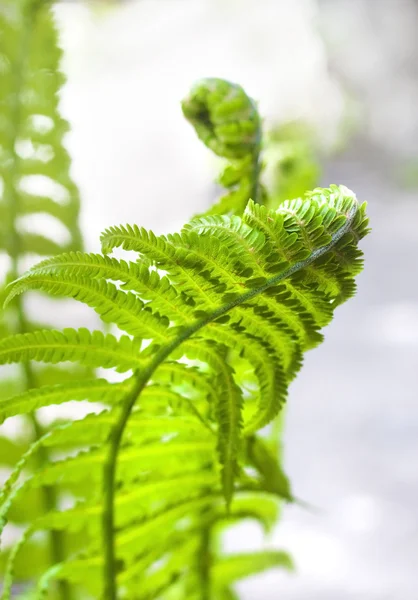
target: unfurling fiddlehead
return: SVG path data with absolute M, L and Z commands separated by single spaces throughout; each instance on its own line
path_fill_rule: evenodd
M 217 155 L 228 160 L 228 164 L 218 180 L 229 192 L 205 214 L 242 214 L 247 202 L 251 197 L 255 202 L 262 202 L 263 192 L 259 176 L 261 167 L 260 156 L 262 137 L 260 117 L 255 103 L 239 85 L 218 78 L 208 78 L 199 81 L 192 89 L 189 95 L 182 103 L 183 114 L 194 127 L 200 140 Z

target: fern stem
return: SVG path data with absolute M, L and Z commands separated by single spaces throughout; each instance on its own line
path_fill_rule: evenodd
M 34 1 L 25 16 L 20 52 L 14 73 L 15 77 L 14 102 L 11 123 L 13 127 L 9 145 L 9 151 L 12 159 L 10 167 L 4 175 L 5 198 L 9 208 L 8 249 L 11 260 L 10 277 L 14 280 L 19 276 L 20 236 L 16 226 L 18 217 L 19 197 L 16 187 L 19 171 L 19 157 L 16 151 L 16 142 L 19 138 L 22 115 L 21 110 L 21 94 L 24 88 L 24 74 L 27 60 L 30 50 L 30 44 L 32 32 L 39 6 Z M 50 556 L 53 563 L 60 563 L 64 558 L 64 549 L 62 533 L 58 531 L 52 531 L 49 535 Z M 49 486 L 41 488 L 43 510 L 48 512 L 56 507 L 57 499 L 55 489 Z M 28 327 L 24 312 L 23 302 L 21 298 L 16 298 L 15 303 L 17 318 L 16 333 L 24 333 L 28 331 Z M 26 361 L 22 365 L 25 389 L 27 390 L 37 387 L 35 375 L 30 362 Z M 39 439 L 43 433 L 35 413 L 31 413 L 28 417 L 33 429 L 35 440 Z M 59 597 L 63 600 L 71 600 L 71 592 L 67 582 L 58 582 Z M 39 468 L 48 462 L 48 454 L 45 448 L 41 447 L 37 458 Z
M 211 600 L 211 582 L 210 578 L 211 564 L 212 559 L 211 554 L 211 527 L 205 527 L 202 532 L 201 539 L 199 572 L 200 570 L 201 596 L 201 600 Z
M 257 130 L 256 144 L 253 153 L 253 168 L 252 175 L 253 179 L 250 198 L 256 203 L 260 203 L 260 185 L 261 163 L 260 159 L 262 140 L 262 127 L 260 121 Z M 254 105 L 255 111 L 258 108 Z
M 103 493 L 104 499 L 103 506 L 102 523 L 104 554 L 104 571 L 103 575 L 104 587 L 104 593 L 103 598 L 106 600 L 117 600 L 116 572 L 116 564 L 114 544 L 115 533 L 114 532 L 114 508 L 116 465 L 118 452 L 125 427 L 137 398 L 145 386 L 151 374 L 146 371 L 142 373 L 136 373 L 136 383 L 134 388 L 131 393 L 127 396 L 123 404 L 120 416 L 110 434 L 109 441 L 109 452 L 103 468 Z
M 143 370 L 135 372 L 136 382 L 135 387 L 126 397 L 122 403 L 121 412 L 109 436 L 109 448 L 103 471 L 103 498 L 102 531 L 104 551 L 104 568 L 103 575 L 105 600 L 117 600 L 116 567 L 114 517 L 114 504 L 116 489 L 116 468 L 118 454 L 125 428 L 133 408 L 143 390 L 158 367 L 183 343 L 204 327 L 233 309 L 259 295 L 271 287 L 276 285 L 296 272 L 308 266 L 327 252 L 348 232 L 357 214 L 358 206 L 357 200 L 346 217 L 346 221 L 332 236 L 331 241 L 326 245 L 313 251 L 308 258 L 296 263 L 283 272 L 272 277 L 259 287 L 248 290 L 230 302 L 218 308 L 208 315 L 186 328 L 174 339 L 158 351 L 148 365 Z

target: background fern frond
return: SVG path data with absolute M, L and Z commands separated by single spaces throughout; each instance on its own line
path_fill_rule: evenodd
M 61 54 L 50 2 L 39 2 L 35 0 L 3 0 L 0 10 L 0 222 L 0 259 L 6 268 L 0 284 L 0 299 L 3 304 L 3 288 L 7 282 L 16 279 L 21 273 L 22 266 L 35 262 L 38 258 L 69 250 L 82 250 L 82 241 L 79 223 L 80 202 L 77 187 L 72 179 L 70 159 L 63 141 L 69 127 L 59 110 L 59 92 L 64 80 L 60 70 Z M 5 407 L 4 399 L 43 384 L 51 385 L 74 375 L 75 371 L 62 367 L 39 370 L 31 362 L 25 362 L 20 369 L 11 372 L 11 385 L 2 389 L 2 402 Z M 12 334 L 24 335 L 39 327 L 39 323 L 29 317 L 26 302 L 16 297 L 3 312 L 0 321 L 8 324 L 3 328 L 0 324 L 0 343 Z M 23 513 L 30 519 L 37 513 L 51 509 L 56 503 L 58 492 L 51 488 L 40 490 L 29 498 L 31 511 L 24 502 L 11 513 L 11 517 L 24 524 Z M 38 540 L 34 553 L 39 559 L 36 566 L 42 571 L 50 561 L 60 561 L 64 557 L 67 540 L 53 535 L 48 539 Z M 45 430 L 35 413 L 24 411 L 27 416 L 26 437 L 22 442 L 24 446 L 43 434 Z M 43 448 L 28 468 L 37 470 L 49 458 Z M 70 596 L 66 585 L 58 585 L 56 599 L 69 600 Z M 93 376 L 90 369 L 80 364 L 77 371 L 79 377 Z M 1 466 L 9 468 L 7 453 L 0 456 Z M 32 403 L 33 411 L 41 402 Z M 4 417 L 12 414 L 5 409 Z M 32 573 L 39 574 L 34 566 Z M 47 322 L 41 326 L 48 328 Z

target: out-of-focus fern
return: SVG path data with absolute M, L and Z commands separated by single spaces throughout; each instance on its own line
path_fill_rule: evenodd
M 67 382 L 27 392 L 0 404 L 2 418 L 70 400 L 102 401 L 103 411 L 47 432 L 18 462 L 0 497 L 0 516 L 4 523 L 14 502 L 42 486 L 54 484 L 90 487 L 68 510 L 47 512 L 31 522 L 8 562 L 3 598 L 9 599 L 16 561 L 39 531 L 84 532 L 84 543 L 62 563 L 52 565 L 36 583 L 36 598 L 45 598 L 54 580 L 66 581 L 77 590 L 97 598 L 222 600 L 236 598 L 232 587 L 238 579 L 271 567 L 292 568 L 290 557 L 281 550 L 225 556 L 220 549 L 219 536 L 229 524 L 248 518 L 257 520 L 267 531 L 274 525 L 281 502 L 293 500 L 289 483 L 279 464 L 276 445 L 258 432 L 277 418 L 287 397 L 287 387 L 300 369 L 303 353 L 322 341 L 321 329 L 330 322 L 335 308 L 355 293 L 354 277 L 362 267 L 362 254 L 356 245 L 368 230 L 365 208 L 345 186 L 332 186 L 328 189 L 317 189 L 274 210 L 246 198 L 243 214 L 210 214 L 193 219 L 178 233 L 160 236 L 135 225 L 112 227 L 102 234 L 102 255 L 71 251 L 40 262 L 9 286 L 8 302 L 14 302 L 24 291 L 37 290 L 82 301 L 124 333 L 118 337 L 84 329 L 44 330 L 12 336 L 0 342 L 0 364 L 32 360 L 55 364 L 68 361 L 92 367 L 111 368 L 128 375 L 121 381 Z M 206 80 L 196 88 L 203 99 L 205 87 L 212 100 L 209 116 L 197 102 L 193 112 L 206 123 L 196 131 L 207 144 L 209 134 L 224 146 L 244 144 L 234 150 L 234 157 L 256 156 L 253 137 L 240 141 L 222 128 L 213 116 L 221 114 L 225 124 L 248 122 L 248 112 L 240 110 L 249 103 L 240 87 L 220 80 Z M 33 476 L 21 478 L 26 465 L 42 447 L 51 452 L 78 441 L 79 453 L 60 456 Z M 135 252 L 137 261 L 109 256 L 114 249 Z M 228 213 L 239 212 L 238 204 L 228 204 Z M 235 98 L 238 90 L 239 102 L 224 103 L 226 98 Z M 216 113 L 216 96 L 223 108 Z
M 58 94 L 64 79 L 59 69 L 61 54 L 57 41 L 57 34 L 49 3 L 32 0 L 3 0 L 0 7 L 0 259 L 6 270 L 0 286 L 17 278 L 28 264 L 36 262 L 39 258 L 65 251 L 82 250 L 81 238 L 78 224 L 79 206 L 78 191 L 69 173 L 70 160 L 62 140 L 68 128 L 67 122 L 59 115 Z M 37 386 L 80 376 L 86 369 L 72 370 L 64 368 L 40 369 L 26 360 L 18 371 L 5 371 L 0 386 L 2 401 L 15 394 Z M 0 316 L 0 340 L 15 332 L 24 335 L 40 325 L 31 321 L 21 298 L 16 298 Z M 29 511 L 27 497 L 14 507 L 11 518 L 20 524 L 56 506 L 56 493 L 51 487 L 31 492 Z M 49 551 L 42 540 L 32 547 L 39 559 L 21 569 L 19 574 L 23 579 L 36 573 L 36 563 L 42 570 L 53 560 L 60 560 L 64 556 L 63 537 L 59 534 L 52 534 Z M 44 431 L 32 411 L 29 417 L 32 429 L 31 437 L 40 437 Z M 45 449 L 38 454 L 39 460 L 31 465 L 36 468 L 49 458 Z M 5 447 L 0 457 L 1 463 L 6 466 L 13 464 Z M 62 228 L 64 241 L 57 241 L 57 234 Z M 32 228 L 38 221 L 44 232 Z M 5 446 L 10 442 L 3 436 L 0 443 Z M 65 586 L 61 586 L 62 597 L 67 597 Z M 23 445 L 29 441 L 22 440 Z
M 315 144 L 313 135 L 306 126 L 300 122 L 288 122 L 269 129 L 265 145 L 265 160 L 270 174 L 269 199 L 269 207 L 276 208 L 287 199 L 299 197 L 311 189 L 317 186 L 320 178 L 320 171 L 318 159 L 318 151 Z

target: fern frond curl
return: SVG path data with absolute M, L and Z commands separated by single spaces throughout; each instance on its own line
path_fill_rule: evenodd
M 182 103 L 183 114 L 193 126 L 200 140 L 217 155 L 228 160 L 228 164 L 220 176 L 219 183 L 230 191 L 206 214 L 231 213 L 240 214 L 251 196 L 256 201 L 262 201 L 263 191 L 259 183 L 259 175 L 261 168 L 259 158 L 261 146 L 261 126 L 259 114 L 255 103 L 238 84 L 216 78 L 207 78 L 197 82 Z

